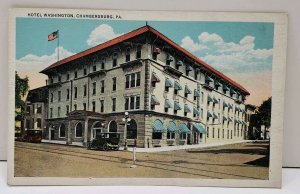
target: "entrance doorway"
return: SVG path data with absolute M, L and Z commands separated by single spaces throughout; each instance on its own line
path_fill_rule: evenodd
M 49 138 L 52 140 L 56 139 L 55 138 L 55 130 L 51 129 L 50 134 L 51 137 Z

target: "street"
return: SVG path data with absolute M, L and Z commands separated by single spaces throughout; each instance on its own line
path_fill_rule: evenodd
M 86 148 L 42 143 L 38 144 L 22 142 L 15 142 L 15 177 L 23 176 L 28 177 L 129 177 L 162 178 L 192 178 L 235 179 L 268 179 L 268 167 L 269 163 L 268 154 L 268 143 L 249 143 L 235 144 L 209 148 L 202 148 L 154 153 L 137 153 L 137 167 L 131 169 L 133 153 L 126 151 L 106 151 L 86 150 Z

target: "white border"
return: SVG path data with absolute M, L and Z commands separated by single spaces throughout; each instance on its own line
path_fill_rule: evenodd
M 14 101 L 9 101 L 9 122 L 8 155 L 8 183 L 12 185 L 164 185 L 187 186 L 214 186 L 237 187 L 281 187 L 282 149 L 283 126 L 284 106 L 285 69 L 286 59 L 287 35 L 287 15 L 283 13 L 264 13 L 212 12 L 190 12 L 168 11 L 133 11 L 111 10 L 87 10 L 65 9 L 27 9 L 17 8 L 10 10 L 9 23 L 9 88 L 9 96 L 14 98 L 15 54 L 16 52 L 15 47 L 16 17 L 27 17 L 26 13 L 31 12 L 67 13 L 106 14 L 121 15 L 123 20 L 157 20 L 180 21 L 216 21 L 261 22 L 274 22 L 274 51 L 272 71 L 272 120 L 271 122 L 272 130 L 271 134 L 269 180 L 236 180 L 228 179 L 224 180 L 208 179 L 198 179 L 170 178 L 166 179 L 162 178 L 60 178 L 38 177 L 14 177 Z

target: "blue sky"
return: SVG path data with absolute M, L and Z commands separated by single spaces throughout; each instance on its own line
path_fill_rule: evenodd
M 265 85 L 261 90 L 271 90 L 271 75 L 273 51 L 274 26 L 273 23 L 243 22 L 198 22 L 166 21 L 148 21 L 148 24 L 156 29 L 189 51 L 215 68 L 239 82 L 249 90 L 254 90 L 254 92 L 260 92 L 256 88 L 261 84 Z M 54 31 L 59 30 L 60 54 L 62 58 L 74 54 L 110 39 L 145 25 L 145 21 L 128 21 L 106 20 L 60 19 L 34 18 L 17 18 L 16 25 L 16 62 L 18 71 L 39 71 L 56 61 L 57 40 L 48 42 L 47 35 Z M 259 98 L 266 98 L 271 92 Z M 257 84 L 250 83 L 255 79 Z

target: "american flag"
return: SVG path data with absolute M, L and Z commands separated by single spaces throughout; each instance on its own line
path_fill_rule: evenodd
M 51 41 L 56 39 L 57 37 L 58 39 L 58 30 L 54 32 L 52 32 L 52 33 L 48 35 L 48 41 Z

